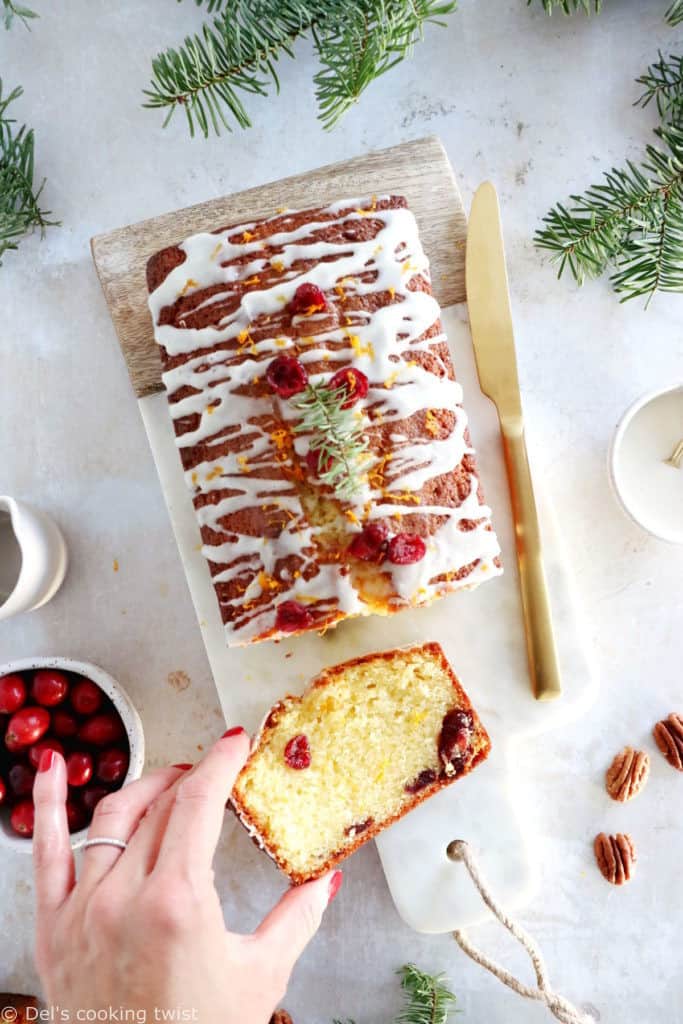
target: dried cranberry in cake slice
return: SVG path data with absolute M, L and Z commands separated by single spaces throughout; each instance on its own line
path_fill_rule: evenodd
M 438 644 L 430 644 L 368 655 L 323 671 L 301 697 L 287 697 L 272 709 L 232 792 L 231 803 L 246 828 L 296 884 L 320 876 L 424 799 L 468 773 L 489 754 L 490 740 Z

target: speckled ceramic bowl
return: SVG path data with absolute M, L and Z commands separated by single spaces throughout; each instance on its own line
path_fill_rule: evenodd
M 128 770 L 123 785 L 140 777 L 143 771 L 145 756 L 145 746 L 142 722 L 137 711 L 125 690 L 115 679 L 97 665 L 68 658 L 54 656 L 19 659 L 0 665 L 0 676 L 16 672 L 24 672 L 44 668 L 52 668 L 86 677 L 92 680 L 112 702 L 123 722 L 128 738 L 130 757 Z M 32 852 L 32 841 L 17 835 L 13 832 L 4 809 L 0 809 L 0 847 L 26 853 Z M 80 848 L 87 838 L 87 828 L 71 834 L 71 844 L 74 849 Z

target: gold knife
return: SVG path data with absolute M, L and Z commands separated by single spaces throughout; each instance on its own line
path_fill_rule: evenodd
M 498 197 L 493 183 L 485 182 L 474 195 L 469 223 L 466 257 L 466 286 L 469 315 L 475 355 L 481 389 L 495 404 L 499 416 L 513 513 L 528 656 L 534 695 L 539 700 L 553 700 L 561 695 L 561 681 L 543 558 L 540 529 L 525 440 L 524 425 L 518 379 L 508 283 Z

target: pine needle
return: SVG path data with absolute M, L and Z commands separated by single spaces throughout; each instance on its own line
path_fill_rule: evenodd
M 38 14 L 29 8 L 14 2 L 14 0 L 2 0 L 2 16 L 5 28 L 9 30 L 12 26 L 14 19 L 17 18 L 22 21 L 26 28 L 30 28 L 28 21 L 37 18 Z
M 643 76 L 637 79 L 637 83 L 644 87 L 644 92 L 636 102 L 644 108 L 654 100 L 662 122 L 680 124 L 683 120 L 683 56 L 671 55 L 665 58 L 660 51 L 658 61 L 651 65 Z
M 22 238 L 38 228 L 43 234 L 47 226 L 56 225 L 57 221 L 49 220 L 50 212 L 41 208 L 39 200 L 45 181 L 36 187 L 34 183 L 34 153 L 35 143 L 33 130 L 24 125 L 17 131 L 15 119 L 6 116 L 11 103 L 22 95 L 22 87 L 16 87 L 4 100 L 2 94 L 2 81 L 0 78 L 0 264 L 5 251 L 16 250 Z
M 395 1024 L 447 1024 L 455 1010 L 456 998 L 447 986 L 442 975 L 432 976 L 422 971 L 413 964 L 408 964 L 401 968 L 398 973 L 401 978 L 401 984 L 406 997 L 406 1004 L 395 1020 Z
M 309 443 L 310 449 L 318 454 L 318 480 L 333 488 L 338 498 L 349 499 L 361 486 L 361 455 L 367 450 L 367 439 L 364 435 L 362 420 L 352 408 L 344 409 L 343 407 L 349 396 L 345 385 L 333 390 L 324 384 L 313 384 L 309 382 L 305 389 L 291 400 L 302 416 L 301 421 L 294 429 L 294 433 L 310 435 Z
M 676 26 L 683 23 L 683 0 L 673 0 L 666 14 L 666 19 L 671 26 Z
M 567 15 L 575 13 L 581 10 L 590 15 L 592 12 L 599 13 L 602 7 L 602 0 L 541 0 L 544 9 L 548 14 L 552 15 L 555 10 L 559 10 L 563 13 Z M 527 0 L 527 5 L 530 6 L 535 0 Z

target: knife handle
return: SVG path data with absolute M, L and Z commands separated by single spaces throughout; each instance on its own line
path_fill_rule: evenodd
M 510 489 L 519 569 L 520 585 L 525 625 L 528 658 L 534 694 L 537 700 L 553 700 L 561 695 L 561 681 L 542 551 L 541 537 L 537 509 L 529 465 L 523 426 L 511 428 L 502 423 L 504 453 Z

